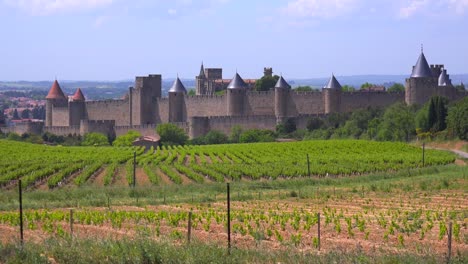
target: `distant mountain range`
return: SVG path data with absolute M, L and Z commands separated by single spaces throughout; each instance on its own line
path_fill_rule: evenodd
M 81 88 L 88 99 L 98 100 L 103 99 L 120 98 L 128 92 L 128 87 L 134 86 L 134 80 L 112 81 L 65 81 L 59 81 L 62 88 L 66 94 L 72 94 L 77 88 Z M 378 85 L 390 86 L 395 83 L 400 83 L 404 84 L 405 80 L 409 75 L 356 75 L 354 76 L 336 76 L 339 82 L 343 85 L 349 85 L 358 88 L 363 84 L 367 82 Z M 5 90 L 47 90 L 52 86 L 52 81 L 0 81 L 0 91 Z M 311 86 L 315 88 L 320 88 L 325 85 L 329 78 L 292 79 L 286 79 L 292 87 L 303 86 Z M 457 74 L 449 76 L 455 86 L 461 82 L 468 84 L 468 74 Z M 163 79 L 162 87 L 164 95 L 174 82 L 174 77 L 167 79 Z M 181 79 L 187 89 L 195 89 L 195 79 Z

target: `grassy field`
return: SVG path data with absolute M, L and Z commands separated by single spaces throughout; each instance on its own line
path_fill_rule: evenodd
M 439 263 L 445 261 L 447 253 L 447 230 L 452 223 L 452 263 L 466 263 L 468 259 L 468 180 L 468 171 L 463 160 L 447 165 L 455 160 L 454 155 L 441 151 L 427 151 L 430 166 L 421 167 L 420 148 L 400 144 L 376 145 L 372 142 L 332 141 L 335 147 L 327 146 L 327 142 L 308 143 L 310 151 L 303 150 L 305 145 L 279 145 L 279 150 L 301 158 L 306 153 L 331 153 L 319 159 L 322 165 L 343 164 L 360 163 L 358 149 L 379 149 L 387 164 L 402 167 L 377 169 L 364 172 L 317 174 L 310 177 L 305 175 L 270 177 L 255 177 L 243 175 L 238 180 L 227 177 L 218 182 L 203 174 L 203 181 L 196 181 L 181 173 L 185 179 L 179 184 L 157 173 L 162 165 L 175 170 L 180 157 L 184 157 L 182 164 L 188 169 L 194 166 L 207 167 L 213 163 L 210 157 L 216 157 L 220 163 L 233 152 L 240 159 L 241 153 L 248 154 L 242 145 L 232 145 L 230 151 L 223 151 L 227 146 L 179 148 L 161 151 L 157 157 L 164 156 L 173 163 L 153 163 L 155 153 L 138 152 L 137 184 L 135 188 L 130 187 L 125 168 L 133 149 L 125 149 L 114 156 L 122 155 L 121 162 L 107 162 L 98 174 L 106 175 L 113 163 L 116 168 L 111 183 L 105 186 L 99 176 L 93 176 L 80 185 L 74 183 L 81 173 L 75 173 L 62 185 L 50 189 L 37 184 L 27 187 L 23 195 L 25 246 L 19 246 L 19 223 L 17 183 L 12 179 L 0 192 L 0 263 L 142 263 L 311 263 Z M 257 162 L 266 167 L 275 159 L 272 145 L 259 145 L 249 146 L 258 153 Z M 227 249 L 226 181 L 230 181 L 232 248 L 230 256 Z M 306 162 L 277 156 L 287 166 L 304 166 Z M 188 213 L 191 212 L 191 244 L 187 242 Z M 114 149 L 78 148 L 77 151 L 114 151 Z M 148 164 L 156 170 L 157 181 L 151 181 L 152 170 L 147 171 Z M 73 148 L 54 148 L 74 156 Z M 318 213 L 320 213 L 320 251 L 318 239 Z M 73 235 L 70 224 L 70 210 L 73 210 Z M 226 164 L 236 165 L 233 155 Z M 249 163 L 239 162 L 247 166 L 246 172 L 253 168 Z M 343 152 L 349 145 L 354 146 L 352 151 Z M 188 163 L 192 155 L 195 163 Z M 326 164 L 327 158 L 335 161 Z M 206 163 L 200 162 L 204 155 Z M 333 148 L 340 153 L 334 155 Z

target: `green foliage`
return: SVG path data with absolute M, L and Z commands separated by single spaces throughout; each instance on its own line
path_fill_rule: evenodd
M 84 138 L 82 142 L 81 141 L 82 146 L 109 146 L 108 138 L 104 134 L 98 133 L 88 133 L 84 135 Z
M 185 132 L 182 128 L 180 128 L 174 124 L 168 123 L 164 124 L 161 124 L 156 127 L 156 132 L 160 135 L 162 144 L 167 146 L 172 145 L 183 145 L 187 142 L 188 138 L 188 137 Z
M 310 92 L 315 90 L 317 89 L 314 89 L 310 86 L 299 86 L 295 88 L 294 87 L 294 91 L 301 92 Z
M 276 136 L 275 133 L 269 130 L 253 129 L 249 130 L 247 130 L 243 132 L 240 136 L 239 141 L 241 143 L 245 143 L 264 142 L 271 142 L 275 141 Z
M 294 119 L 292 118 L 288 118 L 288 119 L 282 122 L 276 126 L 276 131 L 280 134 L 289 134 L 295 131 L 296 131 L 296 124 Z
M 132 146 L 133 141 L 134 141 L 139 137 L 142 135 L 137 131 L 131 130 L 127 132 L 127 134 L 120 136 L 118 136 L 114 142 L 111 144 L 115 147 L 128 147 Z
M 442 97 L 436 96 L 437 97 L 432 97 L 429 103 L 428 112 L 427 117 L 428 115 L 428 120 L 427 127 L 429 127 L 430 131 L 434 133 L 437 132 L 441 131 L 446 129 L 446 125 L 447 107 L 448 102 L 447 99 Z
M 264 76 L 255 82 L 255 90 L 258 91 L 267 91 L 272 88 L 274 88 L 275 85 L 279 78 L 280 77 L 277 75 L 272 76 Z
M 15 108 L 13 112 L 13 114 L 12 119 L 15 120 L 19 120 L 20 118 L 20 117 L 16 108 Z
M 464 97 L 464 98 L 449 108 L 447 118 L 447 125 L 448 131 L 450 136 L 459 138 L 464 140 L 468 140 L 468 97 Z
M 322 128 L 322 127 L 324 124 L 324 122 L 322 118 L 317 117 L 313 117 L 308 119 L 307 124 L 306 126 L 308 131 L 311 131 Z
M 382 140 L 405 141 L 409 141 L 411 135 L 415 134 L 414 113 L 409 107 L 402 103 L 398 103 L 389 107 L 385 112 L 383 117 L 382 122 L 379 127 L 379 131 L 376 139 Z
M 352 92 L 356 90 L 357 89 L 353 86 L 345 85 L 342 86 L 342 91 L 345 92 Z
M 20 141 L 22 140 L 21 136 L 16 133 L 12 132 L 10 132 L 9 134 L 8 132 L 7 139 L 10 140 L 16 141 Z
M 204 136 L 199 137 L 191 140 L 191 144 L 196 145 L 204 145 L 221 144 L 225 144 L 229 142 L 228 137 L 223 133 L 219 131 L 213 130 L 209 132 Z
M 242 127 L 238 125 L 234 125 L 231 129 L 231 133 L 229 137 L 229 140 L 234 143 L 239 143 L 240 139 L 240 137 L 243 131 Z
M 362 84 L 360 88 L 361 90 L 370 88 L 376 85 L 370 83 L 366 82 L 367 83 Z
M 195 89 L 189 89 L 187 93 L 187 95 L 191 96 L 195 96 L 196 94 L 196 93 Z
M 386 90 L 389 92 L 404 92 L 405 90 L 405 86 L 400 83 L 396 83 L 394 84 Z

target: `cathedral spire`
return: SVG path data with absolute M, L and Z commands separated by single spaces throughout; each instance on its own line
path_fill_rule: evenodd
M 203 61 L 202 60 L 199 76 L 197 77 L 202 78 L 206 78 L 206 75 L 205 74 Z

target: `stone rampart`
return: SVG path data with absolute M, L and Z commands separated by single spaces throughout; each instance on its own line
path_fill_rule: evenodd
M 115 120 L 116 125 L 120 125 L 121 126 L 130 124 L 129 101 L 127 100 L 105 100 L 101 101 L 90 101 L 86 102 L 86 116 L 88 120 Z

